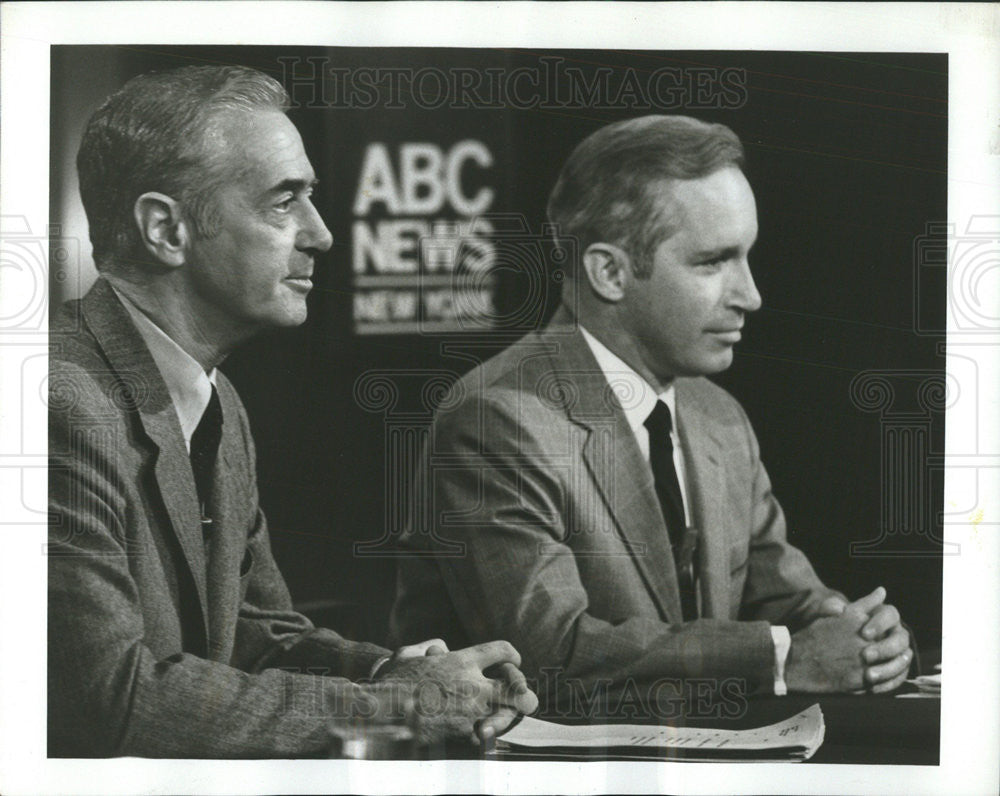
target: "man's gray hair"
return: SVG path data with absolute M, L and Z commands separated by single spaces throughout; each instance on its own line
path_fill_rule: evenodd
M 107 99 L 91 118 L 84 133 L 77 159 L 81 195 L 88 220 L 95 261 L 99 270 L 129 269 L 128 258 L 139 250 L 140 239 L 132 211 L 136 201 L 144 192 L 157 191 L 178 200 L 199 236 L 212 237 L 218 222 L 215 192 L 234 175 L 210 157 L 205 138 L 214 121 L 223 113 L 271 110 L 285 113 L 290 105 L 289 96 L 277 79 L 245 66 L 194 66 L 136 76 Z
M 558 238 L 575 240 L 580 255 L 593 243 L 604 242 L 620 246 L 631 255 L 634 272 L 640 277 L 649 276 L 656 247 L 675 232 L 674 220 L 666 216 L 654 200 L 654 192 L 665 182 L 705 177 L 726 166 L 743 167 L 744 151 L 739 138 L 725 125 L 708 123 L 686 116 L 652 115 L 613 123 L 597 130 L 577 146 L 562 169 L 548 202 L 548 219 L 556 228 Z

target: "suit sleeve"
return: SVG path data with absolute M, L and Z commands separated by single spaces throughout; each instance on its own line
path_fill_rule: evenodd
M 48 693 L 49 754 L 53 756 L 262 757 L 322 754 L 328 742 L 327 727 L 332 718 L 377 714 L 386 707 L 376 703 L 370 690 L 344 679 L 290 673 L 272 668 L 255 673 L 181 652 L 159 660 L 146 644 L 141 598 L 131 571 L 136 557 L 156 553 L 138 546 L 129 531 L 134 516 L 148 507 L 124 499 L 125 479 L 137 476 L 119 471 L 114 444 L 99 429 L 124 434 L 120 414 L 109 420 L 106 398 L 82 369 L 67 374 L 78 388 L 73 407 L 63 408 L 50 401 Z M 270 611 L 281 598 L 275 591 L 254 592 Z M 261 535 L 253 544 L 262 545 L 267 540 Z
M 257 519 L 248 541 L 249 554 L 253 567 L 246 596 L 240 607 L 232 665 L 247 671 L 256 672 L 275 667 L 293 671 L 304 671 L 359 680 L 367 678 L 377 660 L 392 653 L 379 645 L 346 639 L 331 629 L 315 627 L 308 618 L 294 610 L 288 590 L 271 552 L 264 513 L 258 508 Z
M 734 401 L 747 436 L 753 505 L 753 526 L 749 549 L 747 578 L 740 610 L 740 619 L 763 620 L 775 625 L 786 625 L 792 633 L 816 618 L 818 605 L 828 596 L 844 596 L 824 585 L 803 553 L 787 541 L 785 516 L 773 493 L 769 477 L 760 459 L 759 445 L 751 426 L 741 407 Z
M 418 583 L 436 566 L 463 631 L 472 642 L 501 637 L 511 642 L 522 656 L 524 672 L 537 680 L 541 699 L 566 704 L 572 689 L 592 696 L 606 688 L 611 699 L 617 694 L 655 702 L 675 693 L 680 681 L 692 678 L 720 681 L 737 677 L 746 688 L 773 687 L 773 644 L 767 623 L 707 619 L 671 624 L 646 615 L 610 622 L 591 613 L 566 524 L 567 501 L 585 491 L 567 484 L 573 471 L 555 461 L 505 401 L 484 401 L 481 414 L 474 400 L 439 420 L 431 439 L 435 467 L 424 461 L 428 492 L 432 497 L 433 533 L 409 534 L 404 543 L 415 553 L 423 546 L 438 554 L 434 562 L 415 556 L 401 559 L 403 592 L 398 599 L 395 616 L 399 627 L 422 625 L 437 603 L 425 600 Z M 591 528 L 573 532 L 607 532 Z
M 238 396 L 234 396 L 239 407 L 240 423 L 249 462 L 252 502 L 257 507 L 255 521 L 247 537 L 248 558 L 251 568 L 246 595 L 240 607 L 233 660 L 233 666 L 254 672 L 273 667 L 341 676 L 354 680 L 366 678 L 377 660 L 390 652 L 375 644 L 347 640 L 331 629 L 315 628 L 308 618 L 293 610 L 291 598 L 285 582 L 273 558 L 265 515 L 260 508 L 256 480 L 256 454 L 246 415 Z

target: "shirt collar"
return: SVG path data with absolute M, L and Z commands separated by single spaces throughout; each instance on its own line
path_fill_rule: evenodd
M 207 374 L 199 363 L 185 351 L 123 293 L 113 288 L 133 320 L 165 382 L 175 408 L 185 442 L 189 449 L 191 438 L 210 400 L 217 373 L 215 367 Z
M 619 357 L 612 352 L 581 325 L 580 330 L 584 337 L 621 406 L 631 429 L 634 433 L 642 427 L 659 399 L 668 405 L 676 429 L 677 420 L 675 402 L 675 390 L 672 382 L 662 393 L 657 394 L 654 388 Z

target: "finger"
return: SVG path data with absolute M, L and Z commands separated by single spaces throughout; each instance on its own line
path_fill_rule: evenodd
M 495 676 L 503 685 L 508 693 L 515 695 L 528 692 L 529 690 L 526 679 L 521 670 L 511 663 L 503 663 L 495 668 Z
M 413 731 L 415 735 L 420 735 L 422 731 L 421 723 L 419 714 L 416 709 L 415 702 L 412 696 L 407 696 L 404 700 L 402 709 L 405 722 L 409 728 Z
M 871 613 L 871 617 L 862 629 L 862 636 L 869 640 L 880 638 L 893 628 L 900 625 L 900 617 L 898 611 L 894 606 L 882 604 Z
M 447 650 L 446 644 L 440 639 L 430 639 L 416 644 L 400 647 L 396 654 L 397 659 L 407 659 L 411 658 L 422 657 L 426 654 L 428 649 L 433 646 L 440 646 Z
M 879 586 L 869 594 L 847 605 L 846 608 L 859 611 L 867 615 L 885 600 L 886 595 L 886 591 L 883 587 Z
M 865 678 L 868 684 L 873 686 L 896 679 L 901 675 L 905 676 L 908 670 L 911 658 L 911 650 L 907 650 L 889 661 L 865 669 Z
M 908 649 L 891 659 L 865 669 L 865 680 L 870 685 L 888 681 L 907 673 L 912 657 L 912 651 Z
M 905 681 L 907 672 L 906 671 L 891 680 L 877 685 L 872 688 L 872 693 L 877 694 L 885 693 L 898 689 Z
M 435 656 L 440 655 L 447 654 L 448 650 L 447 646 L 439 645 L 435 644 L 427 648 L 426 656 Z
M 468 654 L 481 670 L 494 665 L 507 662 L 512 663 L 516 666 L 520 666 L 521 660 L 520 655 L 509 642 L 500 640 L 480 644 L 458 651 Z
M 495 668 L 498 678 L 493 680 L 494 687 L 493 704 L 506 706 L 523 713 L 532 713 L 537 709 L 538 705 L 537 697 L 528 686 L 526 679 L 522 672 L 512 664 L 506 663 Z
M 498 710 L 478 723 L 476 728 L 475 733 L 478 738 L 484 745 L 488 744 L 497 736 L 506 730 L 518 715 L 517 712 L 509 708 L 499 708 Z
M 874 664 L 893 659 L 910 648 L 910 640 L 908 632 L 901 625 L 897 625 L 885 638 L 864 648 L 862 656 L 866 664 Z
M 822 600 L 817 609 L 817 614 L 821 616 L 838 616 L 844 611 L 848 604 L 844 599 L 838 596 L 832 596 Z

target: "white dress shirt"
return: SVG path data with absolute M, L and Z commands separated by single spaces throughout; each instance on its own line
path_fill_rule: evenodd
M 648 463 L 650 455 L 649 433 L 645 423 L 658 401 L 663 401 L 669 408 L 673 422 L 671 437 L 673 448 L 673 460 L 681 491 L 684 506 L 685 522 L 691 525 L 686 485 L 684 460 L 677 431 L 678 425 L 674 385 L 670 385 L 659 395 L 651 385 L 585 329 L 581 326 L 581 331 L 622 408 L 644 458 Z
M 121 300 L 136 326 L 166 384 L 179 421 L 185 444 L 189 452 L 191 439 L 203 414 L 211 399 L 213 386 L 216 382 L 216 368 L 206 373 L 200 364 L 176 343 L 137 306 L 124 294 L 115 289 L 115 293 Z
M 678 432 L 682 420 L 676 412 L 676 399 L 673 383 L 660 393 L 620 358 L 599 341 L 581 325 L 580 329 L 594 356 L 619 402 L 644 458 L 649 461 L 649 432 L 644 424 L 658 401 L 663 401 L 670 410 L 672 421 L 671 439 L 673 447 L 673 459 L 681 491 L 686 524 L 691 525 L 691 518 L 686 484 L 684 459 Z M 770 626 L 775 651 L 774 683 L 774 693 L 781 696 L 787 693 L 784 672 L 790 645 L 790 633 L 785 626 Z M 697 594 L 700 609 L 700 589 Z

